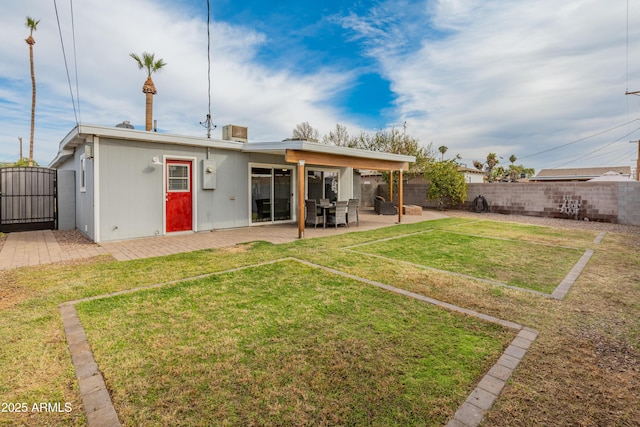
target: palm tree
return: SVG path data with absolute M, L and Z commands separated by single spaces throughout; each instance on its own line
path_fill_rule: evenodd
M 519 173 L 517 168 L 515 165 L 517 158 L 513 153 L 509 158 L 510 163 L 511 163 L 509 167 L 510 171 L 510 179 L 512 182 L 516 182 L 518 178 Z
M 152 73 L 156 72 L 165 66 L 167 64 L 161 59 L 155 60 L 155 54 L 150 54 L 144 51 L 141 58 L 133 52 L 129 55 L 137 62 L 139 69 L 146 69 L 147 73 L 147 79 L 143 85 L 142 92 L 146 94 L 146 114 L 145 119 L 146 131 L 152 130 L 153 95 L 157 94 L 157 91 L 151 77 Z
M 32 96 L 31 119 L 30 141 L 29 158 L 29 166 L 33 166 L 34 133 L 35 121 L 36 88 L 33 53 L 33 45 L 35 44 L 35 40 L 33 37 L 33 32 L 37 30 L 37 26 L 41 20 L 36 20 L 30 17 L 26 17 L 26 26 L 30 31 L 30 36 L 24 41 L 29 45 L 30 65 L 30 69 L 32 85 Z
M 443 145 L 438 148 L 438 150 L 441 154 L 441 161 L 443 161 L 444 155 L 448 149 L 449 148 Z
M 498 157 L 496 153 L 489 153 L 487 156 L 486 160 L 487 170 L 487 175 L 489 182 L 493 181 L 494 178 L 492 174 L 495 167 L 499 162 Z

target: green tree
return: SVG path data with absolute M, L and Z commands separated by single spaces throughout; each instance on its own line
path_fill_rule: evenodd
M 444 155 L 448 149 L 449 148 L 443 145 L 438 148 L 438 150 L 441 154 L 441 161 L 445 160 L 444 159 Z
M 486 160 L 487 170 L 487 177 L 489 182 L 491 182 L 495 180 L 495 175 L 494 177 L 493 171 L 497 164 L 499 163 L 499 159 L 496 153 L 489 153 L 487 156 Z
M 38 162 L 34 160 L 30 161 L 28 157 L 24 157 L 13 163 L 6 162 L 0 163 L 0 168 L 17 167 L 35 167 L 39 166 Z
M 430 182 L 426 196 L 427 200 L 437 200 L 441 210 L 448 205 L 454 205 L 463 203 L 467 197 L 467 183 L 463 175 L 458 170 L 458 164 L 453 160 L 446 160 L 448 161 L 430 162 L 424 173 L 424 177 Z
M 146 131 L 152 131 L 152 125 L 153 97 L 157 92 L 155 86 L 151 77 L 153 73 L 158 71 L 163 68 L 166 64 L 162 59 L 155 60 L 155 54 L 150 54 L 144 51 L 141 57 L 134 53 L 129 54 L 136 62 L 140 70 L 141 69 L 145 69 L 147 73 L 147 78 L 143 86 L 142 91 L 146 96 L 146 102 L 145 125 Z
M 318 130 L 312 127 L 309 122 L 305 122 L 297 124 L 292 133 L 292 138 L 296 140 L 304 140 L 314 142 L 318 142 L 319 134 Z
M 509 176 L 509 180 L 512 182 L 516 182 L 518 179 L 519 173 L 516 169 L 515 166 L 515 162 L 517 158 L 513 153 L 509 158 L 510 163 L 509 168 L 508 174 Z
M 30 70 L 32 85 L 32 96 L 31 119 L 30 141 L 29 158 L 29 166 L 33 166 L 34 139 L 35 117 L 36 93 L 36 85 L 34 67 L 33 46 L 36 43 L 33 37 L 33 32 L 36 31 L 40 20 L 36 20 L 30 17 L 26 17 L 26 26 L 30 31 L 29 37 L 25 40 L 29 47 L 30 66 Z

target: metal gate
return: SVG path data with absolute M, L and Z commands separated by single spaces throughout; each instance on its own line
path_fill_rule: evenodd
M 12 167 L 10 168 L 0 168 L 0 232 L 52 229 L 56 229 L 56 209 L 57 177 L 56 170 L 38 167 Z

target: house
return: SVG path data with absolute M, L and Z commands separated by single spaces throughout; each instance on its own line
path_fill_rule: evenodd
M 463 174 L 467 183 L 484 183 L 485 173 L 475 168 L 471 168 L 460 166 L 457 170 Z
M 600 176 L 608 172 L 615 172 L 626 177 L 631 177 L 631 168 L 628 166 L 613 166 L 611 167 L 576 168 L 560 169 L 543 169 L 535 176 L 528 179 L 532 182 L 569 181 L 586 181 Z
M 135 130 L 128 127 L 109 127 L 80 124 L 71 130 L 59 144 L 59 151 L 49 166 L 58 170 L 64 184 L 61 194 L 67 194 L 61 206 L 62 221 L 69 228 L 76 228 L 96 242 L 110 241 L 187 232 L 192 232 L 289 222 L 298 223 L 299 237 L 304 234 L 304 200 L 326 198 L 333 200 L 345 200 L 359 197 L 359 180 L 353 169 L 363 168 L 403 172 L 416 159 L 412 156 L 367 151 L 297 140 L 274 142 L 248 142 L 246 128 L 225 126 L 222 140 Z

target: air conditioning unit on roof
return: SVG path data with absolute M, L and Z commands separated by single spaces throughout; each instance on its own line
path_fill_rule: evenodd
M 248 128 L 240 126 L 232 125 L 225 125 L 222 130 L 222 139 L 227 141 L 248 142 Z

